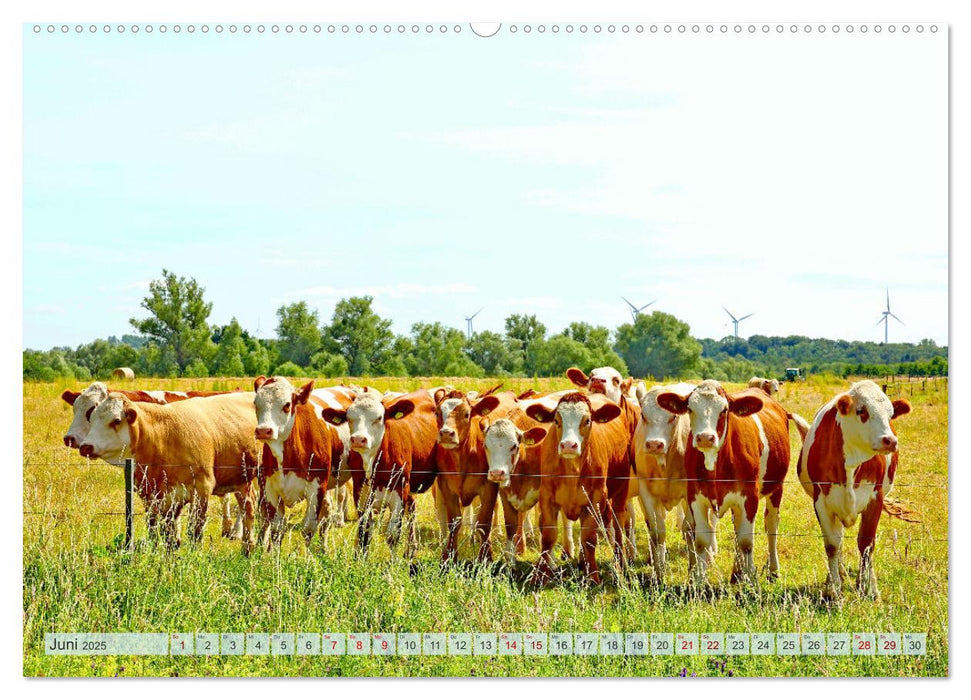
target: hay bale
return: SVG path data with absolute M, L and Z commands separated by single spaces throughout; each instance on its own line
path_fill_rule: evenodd
M 112 375 L 112 379 L 117 380 L 124 380 L 133 381 L 135 377 L 134 371 L 130 368 L 126 367 L 120 367 L 113 370 Z

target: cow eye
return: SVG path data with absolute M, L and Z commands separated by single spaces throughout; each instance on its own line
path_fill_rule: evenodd
M 111 421 L 109 425 L 112 428 L 116 428 L 121 425 L 121 420 L 117 418 Z
M 856 409 L 856 414 L 860 416 L 861 416 L 864 414 L 865 410 L 863 407 L 861 407 Z
M 290 412 L 291 404 L 292 403 L 288 402 L 283 406 L 283 410 L 286 414 Z
M 372 421 L 373 426 L 374 425 L 377 425 L 381 423 L 382 421 L 382 419 L 381 418 L 377 418 Z

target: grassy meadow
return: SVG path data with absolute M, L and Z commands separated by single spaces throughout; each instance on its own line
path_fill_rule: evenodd
M 297 528 L 303 507 L 288 511 L 292 527 L 279 550 L 243 558 L 239 544 L 219 536 L 219 500 L 212 501 L 204 542 L 172 553 L 142 549 L 130 554 L 116 551 L 124 527 L 122 470 L 98 461 L 88 462 L 63 446 L 61 438 L 70 421 L 70 409 L 59 397 L 64 388 L 83 389 L 80 383 L 28 383 L 24 384 L 23 447 L 23 663 L 26 676 L 672 676 L 939 676 L 948 675 L 948 397 L 945 381 L 899 388 L 915 409 L 897 422 L 902 456 L 893 495 L 921 520 L 909 523 L 883 514 L 875 557 L 882 599 L 862 600 L 848 583 L 842 604 L 824 601 L 825 555 L 811 504 L 791 467 L 783 503 L 779 542 L 780 580 L 745 590 L 728 582 L 734 549 L 730 516 L 719 523 L 719 553 L 710 575 L 715 591 L 710 599 L 688 596 L 685 545 L 670 515 L 668 585 L 659 590 L 648 578 L 646 527 L 638 523 L 638 556 L 629 575 L 619 580 L 611 567 L 609 547 L 601 545 L 598 553 L 605 584 L 595 587 L 581 584 L 576 564 L 566 564 L 562 578 L 539 590 L 525 582 L 538 553 L 532 547 L 516 569 L 471 565 L 469 544 L 461 549 L 462 563 L 441 569 L 439 532 L 430 495 L 418 497 L 420 546 L 417 558 L 409 563 L 377 536 L 366 559 L 356 553 L 354 522 L 307 547 Z M 556 657 L 122 657 L 44 656 L 44 633 L 51 632 L 530 632 L 927 632 L 927 657 L 740 656 Z M 811 420 L 817 408 L 849 383 L 812 377 L 805 383 L 785 385 L 778 398 L 787 408 Z M 136 380 L 138 389 L 250 389 L 251 379 Z M 463 389 L 483 389 L 497 382 L 456 378 L 360 379 L 380 389 L 409 389 L 449 382 Z M 844 539 L 844 558 L 851 580 L 855 580 L 858 560 L 854 527 Z M 566 389 L 568 380 L 510 380 L 505 388 Z M 760 568 L 766 560 L 761 512 L 756 525 L 756 560 Z M 795 464 L 801 442 L 794 427 L 790 429 Z M 145 539 L 144 518 L 136 518 L 136 538 Z M 503 535 L 493 531 L 498 554 Z

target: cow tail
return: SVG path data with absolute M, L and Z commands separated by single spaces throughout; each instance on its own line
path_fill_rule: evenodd
M 804 441 L 810 429 L 810 424 L 803 418 L 797 414 L 787 412 L 787 418 L 795 424 L 800 434 L 802 442 Z

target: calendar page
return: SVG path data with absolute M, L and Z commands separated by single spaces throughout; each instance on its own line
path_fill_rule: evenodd
M 33 21 L 23 25 L 23 672 L 24 676 L 937 677 L 949 675 L 948 263 L 949 189 L 949 25 L 944 22 L 553 20 L 483 23 L 433 20 L 130 22 L 84 19 L 81 7 L 72 21 Z

